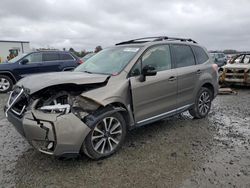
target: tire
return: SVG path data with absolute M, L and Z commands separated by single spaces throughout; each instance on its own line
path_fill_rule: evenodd
M 11 78 L 7 76 L 3 75 L 0 75 L 0 93 L 6 93 L 12 90 L 13 84 L 13 82 Z
M 123 117 L 120 113 L 116 112 L 116 113 L 111 114 L 104 117 L 97 122 L 94 126 L 94 127 L 86 137 L 82 147 L 83 152 L 89 157 L 96 160 L 103 158 L 109 157 L 110 156 L 119 150 L 123 144 L 124 141 L 127 133 L 126 123 Z M 105 123 L 106 121 L 106 125 L 105 127 Z
M 189 112 L 194 118 L 201 119 L 207 116 L 211 108 L 212 96 L 212 91 L 209 89 L 205 87 L 202 87 L 199 91 L 195 100 L 195 103 L 192 109 L 189 110 Z

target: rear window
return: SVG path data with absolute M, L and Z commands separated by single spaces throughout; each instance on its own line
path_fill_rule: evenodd
M 177 44 L 173 45 L 173 51 L 175 55 L 176 65 L 177 68 L 190 66 L 195 65 L 195 61 L 193 53 L 191 48 L 189 47 L 191 46 L 183 45 L 175 45 Z
M 58 53 L 43 53 L 43 61 L 55 61 L 60 60 L 59 55 Z
M 74 60 L 74 58 L 69 54 L 60 54 L 60 59 L 63 60 Z
M 200 47 L 196 46 L 192 46 L 192 48 L 194 52 L 197 62 L 197 64 L 202 64 L 206 62 L 209 58 L 205 51 Z

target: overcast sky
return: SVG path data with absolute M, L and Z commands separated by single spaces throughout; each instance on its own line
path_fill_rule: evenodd
M 250 50 L 250 0 L 172 0 L 174 1 L 166 0 L 0 0 L 0 40 L 26 40 L 31 42 L 31 46 L 36 48 L 43 47 L 52 47 L 60 49 L 72 47 L 78 50 L 83 49 L 92 50 L 98 45 L 105 47 L 121 41 L 140 37 L 164 35 L 170 36 L 192 38 L 209 49 L 227 49 Z

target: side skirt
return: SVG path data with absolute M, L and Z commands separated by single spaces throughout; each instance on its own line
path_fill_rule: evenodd
M 138 122 L 135 124 L 134 128 L 142 126 L 148 124 L 155 122 L 168 117 L 181 113 L 189 109 L 193 104 L 190 104 L 167 112 L 151 117 L 146 119 Z

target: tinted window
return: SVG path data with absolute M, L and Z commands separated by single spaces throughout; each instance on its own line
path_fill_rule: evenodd
M 59 54 L 55 53 L 43 53 L 43 61 L 54 61 L 59 60 Z
M 30 62 L 27 63 L 32 63 L 41 62 L 42 60 L 42 58 L 41 53 L 33 53 L 29 55 L 24 58 L 26 59 Z
M 201 64 L 207 61 L 209 58 L 205 51 L 200 47 L 196 46 L 192 46 L 192 48 L 193 50 L 198 64 Z
M 176 66 L 177 68 L 189 66 L 195 65 L 195 61 L 193 53 L 190 47 L 186 45 L 173 45 L 173 49 L 175 56 L 176 62 Z
M 171 61 L 170 50 L 168 45 L 161 45 L 163 46 L 158 46 L 150 48 L 143 56 L 142 59 L 142 66 L 149 65 L 151 65 L 156 68 L 157 71 L 159 71 L 171 69 Z
M 60 54 L 60 59 L 63 60 L 74 60 L 72 56 L 69 54 Z

